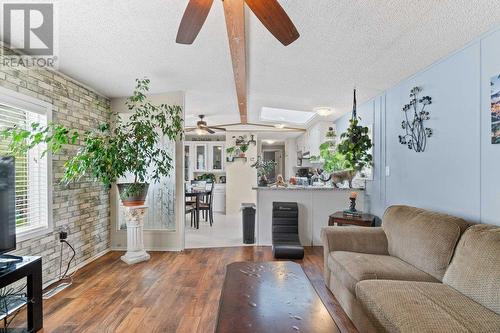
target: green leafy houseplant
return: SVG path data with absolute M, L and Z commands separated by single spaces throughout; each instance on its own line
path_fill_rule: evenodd
M 268 182 L 267 178 L 275 168 L 277 164 L 277 162 L 273 160 L 265 161 L 260 157 L 258 157 L 257 161 L 253 164 L 250 166 L 257 169 L 257 174 L 259 178 L 259 186 L 267 186 Z
M 350 121 L 350 125 L 346 132 L 341 135 L 341 139 L 344 139 L 338 144 L 337 150 L 344 155 L 346 160 L 356 172 L 360 172 L 364 168 L 371 165 L 372 161 L 372 156 L 369 152 L 372 146 L 371 140 L 368 134 L 368 127 L 358 125 L 359 122 L 357 118 L 352 118 Z
M 216 178 L 215 174 L 210 173 L 206 173 L 197 177 L 197 180 L 202 181 L 209 181 L 214 183 Z
M 239 146 L 240 153 L 240 157 L 245 157 L 245 155 L 249 148 L 249 145 L 245 143 Z
M 226 148 L 227 160 L 228 161 L 232 162 L 234 160 L 236 149 L 237 148 L 233 146 L 231 147 Z
M 138 79 L 133 94 L 126 101 L 126 106 L 132 114 L 127 122 L 122 121 L 119 114 L 115 113 L 117 120 L 113 128 L 110 123 L 102 123 L 95 129 L 81 134 L 77 131 L 69 129 L 62 125 L 51 123 L 43 127 L 35 123 L 28 129 L 14 127 L 2 131 L 1 136 L 9 141 L 9 150 L 14 154 L 25 154 L 30 149 L 45 142 L 46 148 L 41 155 L 48 152 L 57 153 L 66 145 L 80 142 L 81 146 L 75 155 L 64 164 L 64 173 L 61 182 L 66 183 L 79 180 L 83 177 L 88 177 L 109 187 L 119 178 L 131 173 L 134 177 L 134 183 L 119 184 L 120 196 L 125 205 L 132 205 L 143 204 L 147 193 L 148 181 L 158 182 L 163 176 L 168 176 L 173 167 L 173 159 L 169 151 L 161 146 L 163 137 L 171 141 L 181 138 L 183 130 L 181 111 L 181 106 L 154 105 L 147 101 L 146 93 L 149 89 L 150 79 Z
M 356 172 L 361 172 L 362 169 L 372 164 L 372 156 L 369 152 L 372 147 L 372 143 L 368 134 L 369 130 L 368 127 L 359 125 L 359 119 L 356 112 L 356 90 L 354 90 L 354 99 L 352 115 L 349 122 L 349 126 L 346 132 L 342 133 L 341 138 L 342 139 L 337 148 L 338 152 L 344 155 L 346 160 Z
M 336 171 L 344 170 L 352 168 L 344 155 L 339 152 L 334 150 L 331 142 L 325 142 L 320 145 L 320 154 L 318 158 L 319 161 L 323 161 L 323 170 L 330 173 Z

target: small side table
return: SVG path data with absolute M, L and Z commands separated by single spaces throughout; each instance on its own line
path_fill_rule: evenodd
M 338 211 L 330 215 L 328 225 L 332 226 L 336 224 L 339 226 L 346 225 L 353 225 L 358 226 L 369 227 L 374 226 L 375 220 L 375 216 L 371 214 L 364 213 L 359 217 L 344 215 L 342 211 Z

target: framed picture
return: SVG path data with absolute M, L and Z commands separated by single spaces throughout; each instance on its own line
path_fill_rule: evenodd
M 496 75 L 491 78 L 490 82 L 491 92 L 490 96 L 491 110 L 491 140 L 492 144 L 500 144 L 500 75 Z

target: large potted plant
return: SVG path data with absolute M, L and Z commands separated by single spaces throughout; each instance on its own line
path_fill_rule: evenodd
M 181 110 L 180 106 L 170 106 L 165 104 L 155 105 L 150 103 L 145 94 L 149 89 L 149 79 L 137 80 L 137 86 L 132 95 L 126 101 L 127 108 L 132 114 L 127 122 L 119 120 L 113 136 L 117 138 L 120 147 L 123 170 L 121 175 L 132 174 L 134 178 L 133 182 L 117 184 L 122 202 L 127 206 L 144 204 L 150 181 L 157 182 L 163 177 L 168 176 L 173 167 L 173 159 L 168 150 L 161 146 L 162 137 L 165 137 L 172 142 L 181 136 L 183 131 Z
M 88 177 L 109 187 L 121 177 L 132 174 L 134 178 L 134 182 L 118 184 L 121 199 L 124 205 L 129 206 L 144 204 L 150 180 L 157 183 L 163 176 L 168 176 L 173 167 L 173 158 L 168 150 L 160 146 L 163 138 L 173 141 L 181 137 L 183 132 L 181 106 L 154 105 L 149 102 L 145 94 L 149 89 L 150 79 L 138 79 L 134 92 L 126 101 L 127 108 L 132 114 L 127 121 L 123 121 L 119 114 L 115 113 L 116 120 L 114 128 L 110 123 L 102 123 L 95 129 L 81 134 L 77 131 L 58 124 L 51 123 L 44 127 L 34 123 L 28 129 L 16 127 L 6 129 L 1 132 L 2 138 L 10 140 L 9 147 L 13 154 L 24 153 L 42 143 L 47 144 L 42 156 L 48 152 L 57 153 L 67 144 L 76 144 L 80 141 L 80 147 L 74 156 L 69 159 L 64 165 L 63 183 L 68 183 L 79 180 L 84 177 Z

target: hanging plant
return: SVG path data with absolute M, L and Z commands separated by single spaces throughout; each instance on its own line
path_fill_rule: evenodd
M 354 171 L 359 172 L 372 164 L 372 156 L 369 152 L 372 147 L 372 143 L 368 134 L 369 132 L 368 127 L 359 125 L 359 119 L 356 112 L 356 89 L 354 89 L 354 98 L 352 116 L 349 122 L 349 126 L 346 132 L 340 136 L 341 140 L 336 150 L 343 155 L 346 161 Z

